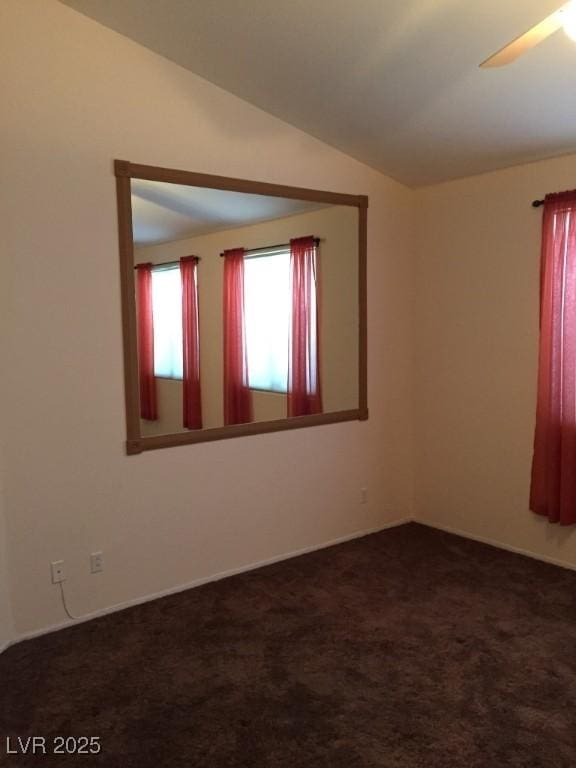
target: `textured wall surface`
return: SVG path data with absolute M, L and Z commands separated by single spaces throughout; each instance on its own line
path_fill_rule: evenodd
M 576 155 L 524 166 L 428 188 L 418 193 L 418 281 L 416 321 L 418 343 L 415 391 L 417 435 L 417 514 L 420 519 L 576 566 L 576 533 L 573 528 L 561 529 L 528 512 L 528 504 L 535 410 L 538 342 L 538 307 L 541 211 L 531 207 L 532 200 L 542 198 L 544 194 L 574 187 Z
M 49 561 L 65 559 L 68 575 L 66 588 L 71 609 L 78 614 L 100 610 L 228 570 L 385 524 L 412 513 L 412 404 L 413 192 L 53 0 L 5 0 L 0 10 L 0 45 L 2 49 L 2 197 L 7 328 L 3 340 L 4 431 L 9 436 L 3 458 L 6 527 L 16 632 L 20 635 L 59 624 L 64 618 L 57 588 L 49 582 Z M 113 158 L 209 173 L 369 195 L 369 420 L 153 452 L 128 458 L 124 453 L 124 417 L 117 231 Z M 104 550 L 105 571 L 89 575 L 89 552 Z M 369 503 L 360 505 L 360 487 L 369 488 Z

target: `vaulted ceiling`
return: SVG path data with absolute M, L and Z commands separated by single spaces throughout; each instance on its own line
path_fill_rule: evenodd
M 406 184 L 417 186 L 576 151 L 576 45 L 560 31 L 513 64 L 501 69 L 481 70 L 478 63 L 560 6 L 561 0 L 359 0 L 173 0 L 65 0 L 61 1 L 187 68 L 210 81 Z
M 182 185 L 138 179 L 132 179 L 131 188 L 134 243 L 138 245 L 161 243 L 282 218 L 323 208 L 324 204 L 285 198 Z

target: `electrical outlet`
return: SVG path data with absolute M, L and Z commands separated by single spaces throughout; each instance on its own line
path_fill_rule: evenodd
M 366 487 L 362 487 L 364 488 L 361 488 L 361 502 L 362 504 L 366 504 L 368 500 L 368 490 Z
M 101 551 L 91 553 L 90 558 L 90 563 L 91 573 L 97 573 L 102 572 L 104 567 L 103 562 L 103 552 Z
M 64 567 L 64 563 L 63 559 L 58 561 L 54 561 L 51 563 L 51 567 L 52 583 L 55 584 L 65 581 L 66 577 Z

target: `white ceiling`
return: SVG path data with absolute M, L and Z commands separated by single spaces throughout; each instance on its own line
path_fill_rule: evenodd
M 178 240 L 227 229 L 285 217 L 326 207 L 324 204 L 274 197 L 136 179 L 131 179 L 133 235 L 135 245 L 145 245 Z
M 562 4 L 560 0 L 321 0 L 61 0 L 68 5 L 182 65 L 231 92 L 395 178 L 411 185 L 426 184 L 576 151 L 576 46 L 560 31 L 513 64 L 503 69 L 479 70 L 479 63 Z

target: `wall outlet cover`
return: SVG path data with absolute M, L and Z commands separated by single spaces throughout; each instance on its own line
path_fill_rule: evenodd
M 103 560 L 103 552 L 101 551 L 91 553 L 90 558 L 90 563 L 91 573 L 97 573 L 102 572 L 104 567 Z
M 65 561 L 61 560 L 51 562 L 51 567 L 52 583 L 55 584 L 65 581 L 66 577 L 64 567 L 64 562 Z

